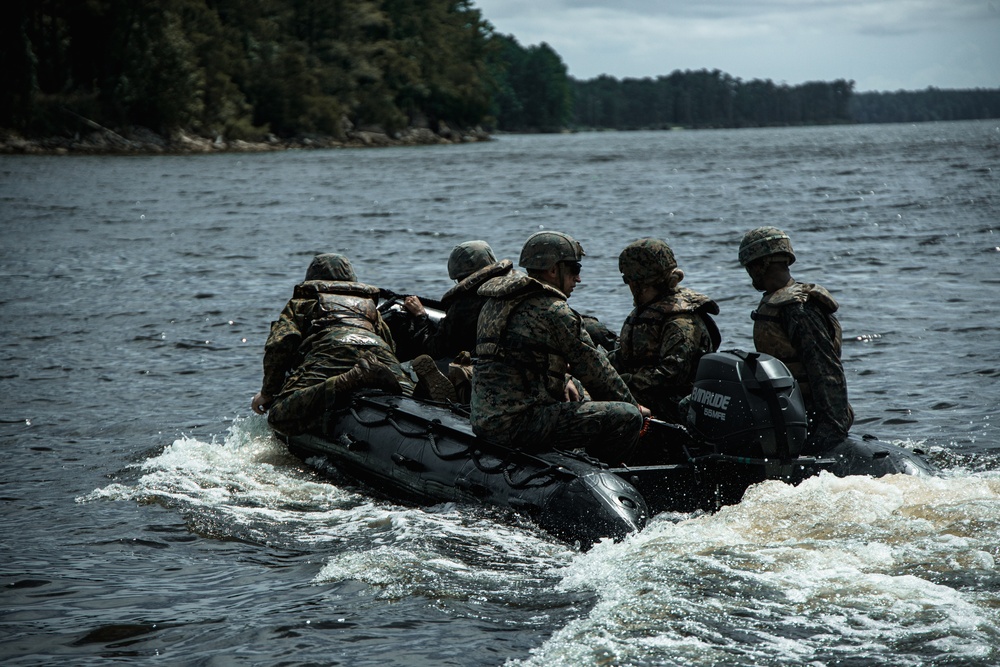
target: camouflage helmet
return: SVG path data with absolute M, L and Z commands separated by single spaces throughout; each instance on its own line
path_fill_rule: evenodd
M 789 256 L 789 265 L 795 262 L 795 257 L 789 237 L 786 233 L 775 227 L 767 226 L 753 229 L 745 234 L 740 244 L 738 257 L 741 266 L 745 267 L 755 260 L 777 254 L 785 254 Z
M 581 245 L 574 239 L 565 233 L 550 231 L 541 231 L 531 235 L 526 241 L 522 249 L 518 264 L 523 268 L 533 270 L 546 270 L 552 268 L 558 263 L 564 261 L 579 261 L 585 254 Z
M 623 249 L 619 256 L 619 269 L 626 282 L 633 282 L 641 284 L 657 284 L 666 281 L 677 266 L 673 252 L 666 242 L 655 238 L 644 238 L 631 243 Z
M 475 240 L 462 243 L 454 247 L 448 261 L 448 275 L 453 280 L 462 280 L 478 270 L 496 262 L 496 258 L 490 246 L 485 241 Z
M 357 278 L 350 260 L 344 255 L 334 253 L 318 254 L 313 259 L 308 268 L 305 279 L 307 281 L 342 281 L 355 282 Z

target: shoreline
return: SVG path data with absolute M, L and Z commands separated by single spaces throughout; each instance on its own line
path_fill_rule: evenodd
M 327 136 L 312 136 L 284 139 L 271 135 L 262 141 L 227 140 L 220 136 L 213 139 L 184 131 L 177 131 L 166 137 L 142 127 L 127 128 L 120 131 L 102 128 L 72 136 L 26 137 L 14 131 L 0 129 L 0 155 L 176 155 L 234 153 L 254 153 L 293 150 L 441 145 L 479 142 L 492 140 L 491 134 L 479 127 L 468 130 L 452 130 L 443 124 L 437 132 L 426 128 L 408 128 L 392 135 L 378 129 L 348 131 L 343 139 Z

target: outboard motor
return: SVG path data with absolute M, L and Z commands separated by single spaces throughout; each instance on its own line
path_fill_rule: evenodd
M 717 453 L 734 456 L 787 460 L 798 456 L 807 437 L 807 413 L 798 383 L 781 361 L 767 354 L 733 350 L 706 354 L 701 358 L 689 403 L 688 426 L 697 437 L 715 447 Z

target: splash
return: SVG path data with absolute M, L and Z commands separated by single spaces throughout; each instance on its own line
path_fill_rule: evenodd
M 509 590 L 513 571 L 524 570 L 522 582 L 551 571 L 553 560 L 565 562 L 574 552 L 537 529 L 491 508 L 458 507 L 453 504 L 416 508 L 376 500 L 368 495 L 336 485 L 290 454 L 285 445 L 274 437 L 264 417 L 253 416 L 235 421 L 221 443 L 182 436 L 137 466 L 139 477 L 133 484 L 113 483 L 76 499 L 81 503 L 105 500 L 158 504 L 181 513 L 193 531 L 215 539 L 236 539 L 297 550 L 323 552 L 329 560 L 315 578 L 315 584 L 354 579 L 374 588 L 381 597 L 397 599 L 414 593 L 432 597 L 471 596 L 481 589 Z
M 385 512 L 381 517 L 381 538 L 368 541 L 367 548 L 343 550 L 331 556 L 316 578 L 317 583 L 356 581 L 371 587 L 377 596 L 384 599 L 402 599 L 416 595 L 431 599 L 512 601 L 523 600 L 528 591 L 535 588 L 551 590 L 559 581 L 558 568 L 571 560 L 577 553 L 535 528 L 497 522 L 489 512 L 448 504 L 430 508 Z
M 309 540 L 309 526 L 368 502 L 364 497 L 318 479 L 272 435 L 263 417 L 254 416 L 234 421 L 222 443 L 186 437 L 178 438 L 159 453 L 138 465 L 140 476 L 135 484 L 114 483 L 78 498 L 78 503 L 102 500 L 129 500 L 142 503 L 154 503 L 180 509 L 196 531 L 218 536 L 252 540 L 270 544 Z
M 1000 480 L 988 477 L 920 478 L 899 475 L 878 479 L 862 477 L 838 478 L 825 473 L 796 487 L 770 481 L 750 488 L 741 503 L 715 513 L 672 521 L 660 516 L 644 531 L 621 544 L 602 543 L 567 566 L 560 585 L 568 589 L 593 589 L 600 600 L 588 616 L 571 622 L 525 661 L 508 664 L 538 665 L 671 664 L 831 664 L 863 655 L 871 665 L 920 665 L 947 656 L 958 664 L 995 664 L 1000 644 L 996 562 L 1000 524 Z

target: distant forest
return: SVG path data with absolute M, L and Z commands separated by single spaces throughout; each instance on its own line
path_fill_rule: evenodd
M 947 120 L 1000 117 L 1000 90 L 943 90 L 855 93 L 853 81 L 811 82 L 795 85 L 734 78 L 718 70 L 678 71 L 652 79 L 617 79 L 606 75 L 582 82 L 569 76 L 561 57 L 547 44 L 524 47 L 512 36 L 497 33 L 470 0 L 17 0 L 8 0 L 0 11 L 0 127 L 29 136 L 59 135 L 101 128 L 143 127 L 164 135 L 179 129 L 207 137 L 258 140 L 265 136 L 292 137 L 313 135 L 343 138 L 362 128 L 391 135 L 409 128 L 484 128 L 489 131 L 562 131 L 568 129 L 636 129 L 781 126 L 786 125 Z
M 946 90 L 931 88 L 921 91 L 875 92 L 855 93 L 853 81 L 809 82 L 792 86 L 765 80 L 740 81 L 718 70 L 674 71 L 673 74 L 655 78 L 617 80 L 606 76 L 586 81 L 572 80 L 573 104 L 568 124 L 583 128 L 645 129 L 724 127 L 728 128 L 826 124 L 943 121 L 1000 118 L 1000 89 Z
M 930 88 L 922 91 L 900 91 L 891 93 L 871 92 L 858 93 L 853 96 L 850 106 L 851 121 L 861 123 L 944 121 L 1000 118 L 1000 89 L 945 90 Z
M 789 125 L 851 123 L 850 108 L 854 82 L 842 80 L 805 83 L 797 86 L 777 85 L 770 81 L 742 81 L 716 70 L 675 72 L 655 79 L 627 79 L 620 81 L 606 76 L 574 84 L 572 124 L 590 128 L 649 129 L 724 127 L 751 127 Z

